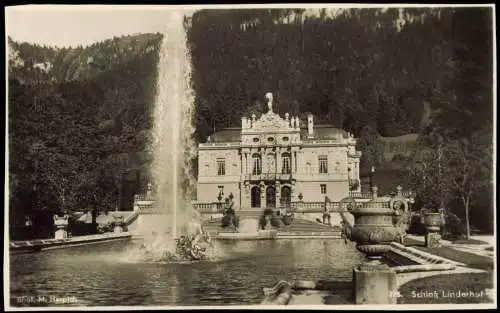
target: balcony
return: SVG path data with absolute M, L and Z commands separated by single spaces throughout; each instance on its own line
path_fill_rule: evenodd
M 260 174 L 246 174 L 245 176 L 245 180 L 250 181 L 277 181 L 275 180 L 283 181 L 287 181 L 292 179 L 292 174 L 290 173 L 285 174 L 281 173 L 264 173 Z

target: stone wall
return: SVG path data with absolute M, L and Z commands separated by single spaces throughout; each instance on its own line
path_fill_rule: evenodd
M 317 220 L 318 219 L 322 221 L 323 215 L 323 213 L 318 212 L 311 213 L 313 212 L 305 212 L 303 213 L 294 213 L 294 217 L 298 219 L 302 219 L 310 221 L 316 222 Z M 339 213 L 332 212 L 334 213 L 330 213 L 330 219 L 331 225 L 336 226 L 340 226 L 342 220 Z
M 315 181 L 304 181 L 300 182 L 298 181 L 295 185 L 296 194 L 302 193 L 303 197 L 303 201 L 308 202 L 320 202 L 324 201 L 326 196 L 332 201 L 336 202 L 341 200 L 348 196 L 349 192 L 349 187 L 347 181 L 325 181 L 317 180 Z M 321 189 L 322 184 L 326 185 L 326 194 L 322 194 Z M 294 199 L 299 200 L 295 198 Z

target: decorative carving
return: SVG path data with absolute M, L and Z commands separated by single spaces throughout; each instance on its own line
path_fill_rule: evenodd
M 293 130 L 289 125 L 288 121 L 285 119 L 283 119 L 277 114 L 270 111 L 268 113 L 264 114 L 257 121 L 256 119 L 252 128 L 254 130 L 264 131 L 273 130 L 287 130 L 291 131 Z
M 68 226 L 69 215 L 67 214 L 65 214 L 65 215 L 61 217 L 57 215 L 55 215 L 53 216 L 54 224 L 57 228 L 64 228 Z

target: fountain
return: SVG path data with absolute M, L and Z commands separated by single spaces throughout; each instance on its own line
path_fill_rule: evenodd
M 190 85 L 191 65 L 184 23 L 184 15 L 178 11 L 172 11 L 168 17 L 166 30 L 163 38 L 159 56 L 153 132 L 154 138 L 152 176 L 155 189 L 155 208 L 148 220 L 144 220 L 145 227 L 139 232 L 139 236 L 145 241 L 141 248 L 147 259 L 161 260 L 165 258 L 169 260 L 174 259 L 199 259 L 204 257 L 201 252 L 205 249 L 198 245 L 203 241 L 207 242 L 207 237 L 201 229 L 201 225 L 191 205 L 192 192 L 195 179 L 191 170 L 191 161 L 196 155 L 195 145 L 192 136 L 194 129 L 192 122 L 194 111 L 193 93 Z

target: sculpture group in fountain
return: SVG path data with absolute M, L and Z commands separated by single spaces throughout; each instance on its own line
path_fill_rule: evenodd
M 188 261 L 203 260 L 209 258 L 210 256 L 211 249 L 214 248 L 211 238 L 203 229 L 200 223 L 196 221 L 189 222 L 186 230 L 177 238 L 175 238 L 173 246 L 168 244 L 171 240 L 152 231 L 152 238 L 141 245 L 137 257 L 142 261 L 154 262 L 177 261 Z
M 239 225 L 239 221 L 234 208 L 234 204 L 233 197 L 232 193 L 231 193 L 228 198 L 225 199 L 225 203 L 223 209 L 222 225 L 220 225 L 224 228 L 232 228 L 233 231 L 236 231 Z

